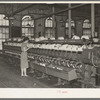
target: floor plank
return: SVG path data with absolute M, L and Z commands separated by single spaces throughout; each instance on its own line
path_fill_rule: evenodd
M 2 58 L 1 56 L 0 59 L 0 88 L 47 88 L 49 87 L 44 84 L 35 79 L 36 78 L 31 77 L 27 76 L 29 77 L 24 77 L 20 76 L 20 70 L 19 70 L 15 68 L 13 67 L 15 66 L 10 66 L 9 64 L 5 63 L 3 59 Z

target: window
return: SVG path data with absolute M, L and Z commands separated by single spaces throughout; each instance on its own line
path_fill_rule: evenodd
M 48 17 L 45 21 L 45 37 L 50 38 L 54 37 L 53 32 L 53 28 L 52 30 L 53 24 L 52 17 Z
M 45 22 L 45 27 L 53 27 L 52 17 L 48 17 Z
M 74 20 L 71 20 L 71 34 L 74 35 L 75 33 L 75 24 Z M 65 25 L 66 29 L 66 38 L 67 38 L 69 33 L 68 28 L 69 27 L 68 18 Z
M 84 20 L 83 24 L 83 28 L 91 28 L 91 25 L 89 20 L 87 19 L 85 20 Z
M 89 20 L 90 19 L 85 19 L 83 23 L 83 35 L 87 35 L 90 36 L 91 32 L 91 24 Z
M 7 39 L 9 38 L 9 20 L 4 19 L 5 15 L 4 14 L 0 14 L 0 50 L 2 50 L 2 42 L 3 42 Z
M 71 22 L 71 27 L 75 27 L 75 23 L 72 19 Z M 66 22 L 66 28 L 70 27 L 69 26 L 68 19 Z
M 0 39 L 4 41 L 5 41 L 5 39 L 9 38 L 9 21 L 3 18 L 6 16 L 4 14 L 0 14 Z
M 0 14 L 0 26 L 9 26 L 9 21 L 3 18 L 6 16 L 4 14 Z
M 22 36 L 34 36 L 34 20 L 30 17 L 32 16 L 27 15 L 23 17 L 22 20 Z

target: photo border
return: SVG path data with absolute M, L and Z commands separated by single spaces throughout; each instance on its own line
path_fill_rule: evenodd
M 12 100 L 18 100 L 21 99 L 21 100 L 36 100 L 37 99 L 37 100 L 43 100 L 46 99 L 46 100 L 51 100 L 51 99 L 54 99 L 54 100 L 78 100 L 79 99 L 79 100 L 100 100 L 99 98 L 100 98 L 100 95 L 99 95 L 100 94 L 100 89 L 97 89 L 95 90 L 95 89 L 93 89 L 91 90 L 91 89 L 88 89 L 89 91 L 87 92 L 87 89 L 75 89 L 75 88 L 71 90 L 71 89 L 68 89 L 68 88 L 67 89 L 63 89 L 69 92 L 69 90 L 74 91 L 71 95 L 70 97 L 68 97 L 65 95 L 65 96 L 62 95 L 61 94 L 57 94 L 55 96 L 57 96 L 58 97 L 52 98 L 52 97 L 46 97 L 45 99 L 44 96 L 43 97 L 42 96 L 40 97 L 41 99 L 38 98 L 38 97 L 35 97 L 35 99 L 33 99 L 34 97 L 28 97 L 28 99 L 27 99 L 27 97 L 25 96 L 25 99 L 24 96 L 22 98 L 21 95 L 19 93 L 22 93 L 20 92 L 20 89 L 16 88 L 15 89 L 12 89 L 10 88 L 10 89 L 2 89 L 2 88 L 0 88 L 0 95 L 3 95 L 3 97 L 2 96 L 0 96 L 0 98 L 1 100 L 11 100 L 12 99 Z M 39 0 L 37 1 L 37 0 L 30 0 L 28 1 L 28 0 L 11 0 L 9 1 L 9 0 L 1 0 L 0 3 L 17 3 L 17 1 L 18 1 L 18 3 L 28 3 L 29 2 L 29 3 L 39 3 L 42 2 L 41 4 L 43 3 L 47 3 L 47 2 L 53 2 L 53 3 L 57 3 L 58 2 L 58 3 L 64 3 L 65 2 L 65 3 L 75 3 L 76 2 L 76 3 L 82 3 L 83 2 L 83 3 L 100 3 L 100 1 L 99 0 L 89 0 L 87 1 L 87 0 L 63 0 L 61 1 L 61 0 Z M 81 91 L 81 92 L 84 90 L 85 92 L 83 92 L 83 96 L 79 97 L 78 96 L 73 96 L 76 91 L 75 90 L 77 90 L 77 92 L 80 92 Z M 22 92 L 26 92 L 26 93 L 24 94 L 25 95 L 27 94 L 28 95 L 27 93 L 29 92 L 27 92 L 28 89 L 25 89 L 25 90 L 24 89 L 21 89 L 22 90 Z M 86 94 L 89 95 L 90 94 L 91 96 L 93 96 L 92 98 L 87 96 L 88 98 L 87 98 L 84 96 L 84 94 Z M 16 94 L 16 90 L 17 92 L 20 96 L 14 97 L 15 95 L 18 95 Z M 59 88 L 55 89 L 55 90 L 59 91 L 59 90 L 62 90 L 63 88 L 60 89 L 58 89 Z M 37 94 L 40 95 L 41 93 Z M 42 90 L 45 90 L 42 88 Z M 31 89 L 29 91 L 31 91 L 32 92 Z M 10 96 L 7 96 L 7 95 L 10 95 Z M 61 96 L 58 96 L 58 95 L 61 95 Z M 32 99 L 29 99 L 29 98 L 32 98 Z M 50 99 L 47 99 L 47 98 L 50 98 Z M 66 99 L 63 99 L 63 98 L 66 98 Z M 39 91 L 39 89 L 37 89 Z M 49 89 L 47 91 L 49 91 Z M 98 92 L 97 90 L 99 90 Z M 85 93 L 86 91 L 87 93 Z M 19 93 L 18 93 L 19 90 Z M 34 92 L 36 92 L 34 91 Z M 93 91 L 91 92 L 91 91 Z M 94 93 L 94 92 L 96 92 Z M 80 93 L 79 94 L 80 95 Z M 96 94 L 98 94 L 96 95 Z M 5 98 L 7 98 L 5 99 Z M 15 99 L 15 98 L 17 98 Z M 34 93 L 33 94 L 34 94 Z M 89 94 L 88 94 L 89 93 Z M 76 94 L 75 94 L 76 95 Z M 77 95 L 78 95 L 78 94 Z M 14 95 L 14 96 L 13 95 Z M 7 96 L 7 97 L 6 96 Z M 20 97 L 20 98 L 19 97 Z M 84 97 L 85 97 L 85 98 Z M 38 98 L 38 99 L 37 98 Z M 56 99 L 55 98 L 56 98 Z M 69 99 L 70 98 L 70 99 Z

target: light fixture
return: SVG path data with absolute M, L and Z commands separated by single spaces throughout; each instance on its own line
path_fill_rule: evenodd
M 62 17 L 59 22 L 62 23 L 64 23 L 64 21 L 63 17 Z
M 13 7 L 14 8 L 13 4 L 11 4 L 11 13 L 9 17 L 9 20 L 14 20 L 15 19 L 13 15 L 13 9 L 14 11 Z
M 16 18 L 12 16 L 5 16 L 4 19 L 7 20 L 14 20 Z
M 48 20 L 52 20 L 51 16 L 50 18 L 49 16 Z
M 41 22 L 38 26 L 42 26 Z
M 12 16 L 9 16 L 8 19 L 10 20 L 14 20 L 16 18 Z
M 6 15 L 3 19 L 8 20 L 9 19 Z
M 11 4 L 11 9 L 8 10 L 11 10 L 11 13 L 8 14 L 7 10 L 6 12 L 6 6 L 5 9 L 5 15 L 4 19 L 9 20 L 14 20 L 15 18 L 13 15 L 13 4 Z
M 62 24 L 61 27 L 65 27 L 66 26 Z
M 63 23 L 64 23 L 64 20 L 62 19 L 58 22 Z
M 5 15 L 3 19 L 8 20 L 8 14 L 6 10 L 8 8 L 4 6 L 4 13 Z
M 27 19 L 28 17 L 27 22 L 28 20 L 27 26 L 31 26 L 32 25 L 28 22 L 30 22 L 30 18 L 32 17 L 28 16 Z
M 31 26 L 28 22 L 27 26 Z

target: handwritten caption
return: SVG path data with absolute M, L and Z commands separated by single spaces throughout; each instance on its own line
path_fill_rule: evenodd
M 57 93 L 63 93 L 64 94 L 69 92 L 65 90 L 64 90 L 57 90 Z

